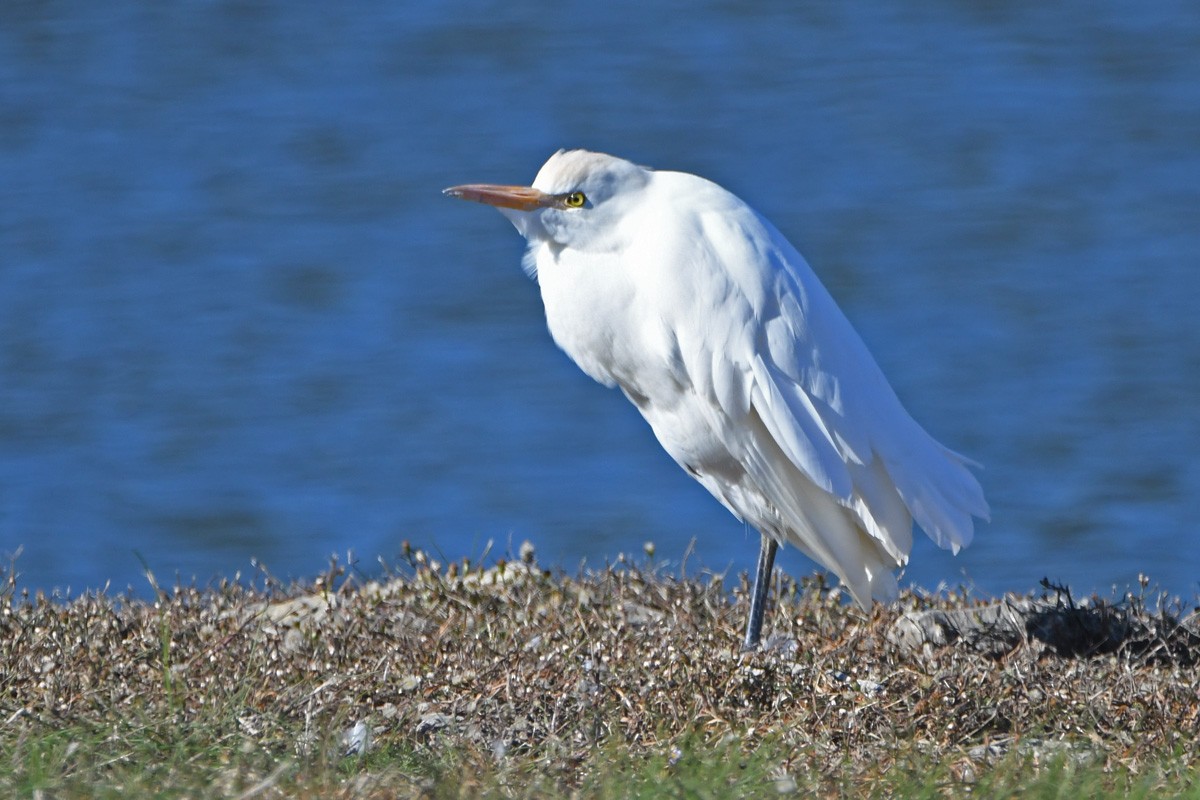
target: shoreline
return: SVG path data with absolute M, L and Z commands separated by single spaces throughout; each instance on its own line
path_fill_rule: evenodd
M 209 746 L 244 751 L 255 766 L 237 780 L 242 792 L 286 762 L 293 781 L 315 762 L 337 779 L 347 749 L 394 784 L 412 770 L 436 773 L 438 763 L 488 781 L 515 771 L 567 793 L 588 786 L 615 757 L 635 769 L 673 770 L 692 753 L 726 753 L 709 766 L 727 763 L 731 749 L 802 787 L 824 791 L 875 784 L 920 758 L 946 782 L 975 783 L 1002 765 L 1064 763 L 1134 776 L 1148 764 L 1191 777 L 1200 754 L 1200 618 L 1177 601 L 1164 607 L 1152 597 L 1078 601 L 1058 591 L 979 603 L 962 591 L 937 597 L 905 592 L 895 607 L 862 612 L 817 579 L 776 578 L 763 651 L 740 653 L 740 634 L 747 607 L 745 578 L 668 576 L 627 563 L 573 576 L 540 569 L 530 549 L 526 559 L 480 567 L 463 562 L 435 569 L 426 554 L 409 551 L 408 575 L 360 583 L 336 565 L 312 582 L 256 588 L 229 582 L 206 588 L 160 588 L 154 601 L 92 593 L 61 602 L 3 583 L 0 619 L 0 754 L 18 762 L 27 743 L 64 731 L 102 731 L 119 742 L 147 728 L 170 740 L 174 731 L 208 731 Z M 68 759 L 77 764 L 91 750 L 79 744 Z M 94 744 L 96 764 L 110 746 Z M 1057 618 L 1060 640 L 1046 633 Z

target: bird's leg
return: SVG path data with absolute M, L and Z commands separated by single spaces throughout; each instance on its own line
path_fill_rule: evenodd
M 760 551 L 743 650 L 748 651 L 756 649 L 759 645 L 767 598 L 769 591 L 774 560 L 778 546 L 777 542 L 767 534 L 762 534 Z

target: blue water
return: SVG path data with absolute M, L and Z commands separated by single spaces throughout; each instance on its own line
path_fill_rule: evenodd
M 1102 8 L 1088 2 L 973 4 L 889 1 L 860 8 L 768 3 L 657 4 L 363 3 L 348 7 L 313 2 L 9 3 L 0 4 L 0 557 L 14 554 L 22 585 L 41 589 L 146 588 L 140 557 L 163 582 L 250 574 L 256 558 L 278 576 L 308 577 L 350 550 L 368 575 L 406 539 L 450 559 L 503 554 L 530 538 L 548 565 L 600 565 L 653 539 L 660 558 L 678 559 L 695 538 L 689 569 L 742 570 L 752 565 L 758 540 L 667 459 L 630 404 L 581 375 L 548 339 L 535 286 L 519 270 L 522 240 L 496 212 L 441 197 L 440 188 L 465 181 L 527 182 L 555 148 L 578 145 L 712 178 L 745 197 L 797 243 L 860 330 L 911 411 L 944 443 L 979 460 L 994 519 L 957 559 L 921 540 L 904 582 L 970 584 L 983 594 L 1030 589 L 1045 575 L 1087 592 L 1133 585 L 1142 572 L 1167 591 L 1191 597 L 1200 589 L 1200 321 L 1200 6 L 1184 1 Z M 780 565 L 801 574 L 813 566 L 792 552 Z

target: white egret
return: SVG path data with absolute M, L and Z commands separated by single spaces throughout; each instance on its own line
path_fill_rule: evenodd
M 756 527 L 762 539 L 745 640 L 747 650 L 758 646 L 774 557 L 779 543 L 790 543 L 837 575 L 860 606 L 894 599 L 899 589 L 892 570 L 908 562 L 914 520 L 939 546 L 957 551 L 973 539 L 974 517 L 987 518 L 988 507 L 969 460 L 936 442 L 905 410 L 863 342 L 797 250 L 764 218 L 722 187 L 692 174 L 648 169 L 606 154 L 575 150 L 554 153 L 529 187 L 474 184 L 446 188 L 445 194 L 497 207 L 529 242 L 523 266 L 539 282 L 551 337 L 585 373 L 608 387 L 618 387 L 640 411 L 669 455 L 740 519 Z

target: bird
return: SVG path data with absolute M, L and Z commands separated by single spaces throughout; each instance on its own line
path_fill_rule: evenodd
M 900 592 L 894 571 L 908 562 L 915 523 L 940 546 L 956 553 L 973 539 L 976 519 L 988 520 L 989 508 L 971 460 L 940 444 L 907 412 L 858 333 L 800 253 L 769 221 L 732 193 L 705 178 L 682 172 L 651 169 L 605 153 L 573 149 L 554 152 L 529 185 L 465 184 L 444 189 L 444 195 L 493 206 L 508 218 L 528 243 L 522 266 L 539 285 L 550 336 L 584 373 L 608 388 L 618 388 L 638 409 L 667 453 L 734 515 L 760 533 L 760 547 L 742 649 L 759 648 L 777 547 L 788 543 L 837 576 L 858 606 L 893 602 Z

